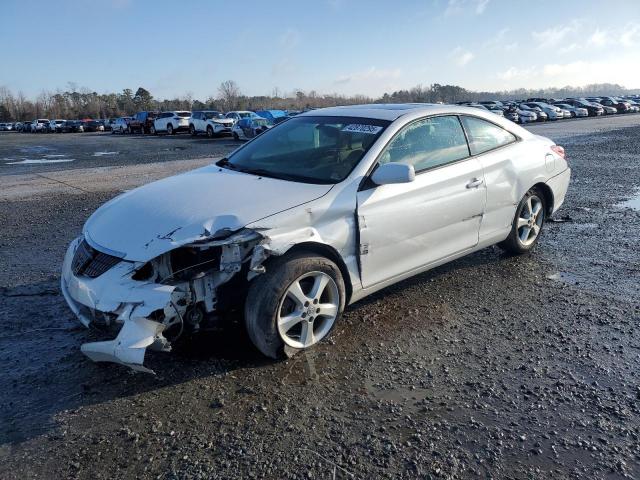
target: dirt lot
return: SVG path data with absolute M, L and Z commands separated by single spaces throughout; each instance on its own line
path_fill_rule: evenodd
M 235 146 L 233 141 L 166 137 L 115 137 L 108 134 L 33 135 L 0 134 L 0 353 L 0 478 L 432 478 L 640 478 L 640 212 L 630 207 L 640 208 L 640 115 L 533 126 L 532 131 L 555 138 L 566 147 L 575 176 L 565 206 L 547 226 L 535 253 L 514 259 L 490 248 L 387 289 L 350 307 L 328 343 L 284 362 L 267 361 L 254 351 L 239 324 L 198 337 L 188 348 L 171 354 L 150 354 L 148 363 L 159 375 L 134 374 L 119 366 L 93 364 L 80 353 L 79 345 L 92 337 L 74 318 L 58 292 L 58 272 L 66 245 L 77 235 L 88 215 L 104 201 L 135 185 L 208 162 L 203 157 L 223 155 Z M 74 159 L 55 163 L 14 163 L 26 160 Z

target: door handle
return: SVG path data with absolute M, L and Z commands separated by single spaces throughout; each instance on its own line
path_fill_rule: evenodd
M 467 189 L 476 188 L 483 184 L 483 179 L 473 178 L 466 186 Z

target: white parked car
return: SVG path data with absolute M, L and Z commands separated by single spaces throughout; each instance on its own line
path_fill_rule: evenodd
M 191 135 L 195 136 L 201 133 L 206 133 L 208 137 L 212 137 L 227 134 L 232 134 L 231 129 L 234 123 L 234 119 L 225 117 L 221 112 L 210 110 L 208 111 L 196 111 L 192 112 L 189 128 Z
M 563 148 L 489 112 L 460 106 L 414 105 L 367 105 L 319 109 L 295 116 L 251 140 L 215 164 L 155 182 L 124 193 L 103 205 L 87 221 L 80 236 L 69 245 L 62 268 L 61 287 L 67 303 L 83 324 L 112 328 L 116 339 L 87 343 L 80 348 L 91 360 L 117 362 L 142 371 L 146 348 L 168 351 L 177 338 L 200 330 L 213 318 L 226 319 L 229 311 L 242 311 L 249 336 L 259 351 L 272 358 L 309 348 L 326 338 L 339 320 L 344 307 L 391 284 L 496 243 L 513 254 L 528 252 L 537 244 L 546 219 L 562 205 L 571 177 Z
M 32 122 L 31 131 L 32 132 L 46 132 L 49 125 L 50 121 L 49 119 L 37 119 Z
M 129 126 L 129 122 L 134 118 L 131 117 L 120 117 L 115 119 L 112 123 L 111 128 L 112 126 L 111 133 L 114 134 L 118 133 L 123 134 L 127 132 Z
M 535 113 L 537 118 L 537 121 L 544 121 L 548 120 L 548 116 L 546 112 L 543 111 L 540 107 L 536 106 L 530 106 L 527 104 L 523 103 L 519 105 L 519 108 L 524 111 L 531 111 Z
M 536 112 L 531 109 L 517 108 L 517 112 L 519 116 L 519 123 L 523 124 L 530 123 L 538 121 L 538 116 Z
M 150 130 L 150 134 L 163 133 L 167 133 L 169 136 L 181 131 L 188 131 L 190 122 L 191 112 L 187 111 L 172 111 L 170 112 L 162 112 L 156 117 Z
M 47 132 L 58 133 L 62 132 L 62 127 L 64 126 L 65 120 L 59 119 L 55 119 L 57 120 L 50 120 L 47 128 Z
M 13 130 L 13 124 L 11 123 L 0 123 L 0 131 L 9 131 Z
M 588 117 L 588 110 L 585 108 L 576 107 L 565 103 L 555 103 L 553 104 L 569 112 L 572 118 L 579 117 Z
M 542 102 L 526 102 L 525 105 L 532 107 L 536 107 L 546 114 L 548 120 L 556 120 L 564 118 L 564 115 L 559 107 Z
M 232 127 L 232 134 L 234 139 L 239 140 L 249 140 L 264 132 L 272 127 L 268 119 L 261 117 L 246 117 L 238 120 Z
M 231 111 L 226 113 L 225 117 L 232 120 L 234 124 L 239 120 L 242 118 L 262 118 L 254 112 L 248 111 Z

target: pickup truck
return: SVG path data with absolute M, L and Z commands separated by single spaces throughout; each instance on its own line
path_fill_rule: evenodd
M 154 124 L 154 121 L 160 113 L 153 111 L 143 111 L 135 114 L 135 115 L 128 125 L 127 133 L 133 133 L 138 132 L 142 134 L 151 132 L 151 128 Z

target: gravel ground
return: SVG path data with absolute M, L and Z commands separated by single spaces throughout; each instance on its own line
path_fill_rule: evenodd
M 329 341 L 311 351 L 278 363 L 262 359 L 251 347 L 240 325 L 232 322 L 222 330 L 197 337 L 185 348 L 172 354 L 150 354 L 148 363 L 159 375 L 132 374 L 122 367 L 90 363 L 78 349 L 92 334 L 79 326 L 58 292 L 58 268 L 67 243 L 76 236 L 89 213 L 123 188 L 106 179 L 101 188 L 50 192 L 43 183 L 30 198 L 0 196 L 0 320 L 4 327 L 0 342 L 0 478 L 347 478 L 640 478 L 640 239 L 640 212 L 631 208 L 640 188 L 640 116 L 534 125 L 531 130 L 563 141 L 575 175 L 564 208 L 547 224 L 540 244 L 531 255 L 509 258 L 493 247 L 401 283 L 351 306 Z M 16 175 L 33 175 L 56 168 L 70 183 L 78 179 L 68 169 L 156 161 L 162 155 L 179 172 L 181 159 L 223 155 L 234 142 L 187 138 L 131 138 L 15 135 L 0 137 L 0 159 L 54 137 L 58 149 L 86 160 L 61 164 L 0 166 L 0 187 Z M 125 151 L 108 159 L 91 160 L 89 151 Z M 188 145 L 190 149 L 160 155 L 156 149 Z M 140 170 L 134 170 L 126 185 L 147 179 Z

